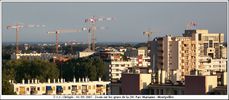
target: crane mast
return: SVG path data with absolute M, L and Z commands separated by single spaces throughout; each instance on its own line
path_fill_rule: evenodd
M 55 46 L 56 44 L 55 48 L 56 50 L 56 54 L 60 53 L 59 52 L 59 48 L 58 50 L 59 46 L 58 48 L 59 44 L 59 34 L 62 33 L 70 33 L 79 32 L 82 30 L 80 29 L 59 29 L 61 30 L 57 30 L 48 32 L 48 34 L 55 34 L 56 38 Z
M 20 29 L 25 28 L 32 28 L 45 27 L 45 25 L 40 25 L 30 24 L 26 25 L 17 23 L 18 24 L 13 25 L 9 25 L 8 24 L 7 29 L 15 29 L 16 31 L 16 47 L 15 54 L 19 54 L 19 33 Z

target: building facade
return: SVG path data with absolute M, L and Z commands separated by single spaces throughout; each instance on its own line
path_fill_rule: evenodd
M 22 83 L 14 83 L 11 81 L 14 87 L 14 91 L 15 91 L 17 95 L 103 95 L 110 94 L 109 86 L 110 82 L 106 81 L 101 81 L 99 78 L 99 81 L 89 81 L 89 79 L 85 78 L 84 77 L 81 81 L 80 78 L 78 82 L 77 83 L 75 79 L 73 79 L 73 82 L 66 82 L 62 79 L 55 82 L 55 80 L 51 83 L 49 79 L 47 83 L 41 83 L 37 80 L 32 80 L 32 82 L 31 83 L 28 79 L 27 83 L 24 82 L 24 80 L 22 80 Z
M 129 71 L 122 73 L 121 82 L 121 94 L 124 95 L 136 95 L 145 94 L 145 91 L 144 91 L 151 82 L 152 82 L 151 77 L 152 73 L 151 70 L 147 70 L 147 72 L 141 71 L 141 69 L 139 69 L 135 70 Z
M 184 81 L 185 75 L 191 75 L 192 73 L 204 75 L 209 75 L 217 71 L 223 71 L 221 72 L 227 71 L 226 68 L 227 63 L 226 48 L 223 44 L 224 42 L 224 34 L 220 33 L 208 33 L 208 30 L 185 30 L 185 33 L 181 36 L 169 36 L 169 35 L 162 37 L 155 38 L 154 40 L 150 42 L 151 44 L 151 64 L 153 68 L 153 72 L 158 73 L 160 73 L 155 75 L 155 80 L 158 80 L 162 78 L 164 80 L 169 80 L 173 82 L 180 81 Z M 160 80 L 161 81 L 157 83 L 165 82 L 161 80 Z

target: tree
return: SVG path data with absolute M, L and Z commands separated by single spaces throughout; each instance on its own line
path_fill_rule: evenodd
M 25 60 L 9 60 L 3 64 L 3 71 L 7 74 L 8 78 L 8 79 L 12 79 L 16 81 L 17 82 L 21 82 L 22 79 L 26 79 L 25 80 L 29 79 L 33 79 L 35 78 L 41 81 L 42 82 L 46 81 L 49 77 L 51 79 L 58 78 L 59 74 L 59 72 L 56 65 L 47 61 L 39 60 L 31 60 L 33 61 Z
M 14 88 L 12 84 L 8 83 L 10 82 L 5 79 L 3 79 L 2 84 L 2 94 L 5 95 L 16 95 L 15 91 L 14 93 Z
M 80 78 L 84 78 L 87 77 L 91 80 L 94 81 L 98 79 L 100 77 L 102 78 L 104 75 L 104 65 L 103 61 L 99 58 L 90 57 L 92 58 L 86 57 L 88 58 L 83 58 L 73 59 L 64 63 L 63 66 L 63 71 L 62 69 L 63 75 L 63 76 L 66 80 L 67 81 L 72 81 L 73 77 L 77 78 L 76 79 Z
M 9 84 L 10 76 L 8 76 L 5 70 L 6 69 L 3 69 L 2 76 L 2 94 L 5 95 L 16 95 L 15 91 L 14 93 L 14 88 L 12 84 L 10 82 Z

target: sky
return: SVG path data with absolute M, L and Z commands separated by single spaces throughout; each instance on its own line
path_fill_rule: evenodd
M 19 35 L 19 42 L 55 42 L 55 34 L 47 34 L 48 31 L 52 31 L 58 29 L 82 29 L 80 28 L 90 25 L 84 22 L 86 18 L 93 16 L 113 17 L 115 19 L 111 21 L 96 22 L 97 27 L 106 27 L 106 30 L 96 30 L 96 42 L 142 42 L 147 41 L 147 37 L 143 35 L 143 32 L 148 30 L 153 31 L 152 39 L 159 36 L 164 36 L 168 34 L 173 35 L 182 35 L 187 25 L 191 21 L 195 21 L 198 25 L 194 28 L 201 29 L 208 29 L 211 33 L 218 32 L 226 34 L 227 24 L 226 7 L 226 3 L 2 3 L 2 31 L 2 42 L 15 42 L 15 29 L 6 30 L 6 25 L 12 25 L 16 23 L 33 24 L 45 25 L 47 27 L 33 28 L 24 28 L 20 30 Z M 70 41 L 74 40 L 80 42 L 87 42 L 88 33 L 85 31 L 81 32 L 71 33 L 64 33 L 60 34 L 59 41 Z

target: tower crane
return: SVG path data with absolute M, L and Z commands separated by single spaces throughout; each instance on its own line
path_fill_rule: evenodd
M 107 28 L 105 27 L 83 27 L 82 30 L 84 31 L 88 31 L 88 49 L 91 50 L 92 50 L 91 47 L 91 43 L 94 39 L 94 42 L 96 40 L 94 35 L 93 35 L 92 30 L 103 30 Z M 93 36 L 91 36 L 92 34 Z M 91 39 L 90 40 L 90 38 L 91 38 Z
M 197 24 L 195 21 L 191 21 L 187 24 L 186 29 L 189 29 L 196 28 Z
M 19 52 L 19 48 L 18 44 L 19 40 L 19 33 L 20 29 L 25 28 L 34 28 L 41 27 L 45 27 L 45 25 L 39 25 L 31 24 L 25 25 L 21 23 L 17 23 L 14 25 L 9 25 L 5 28 L 10 29 L 16 29 L 16 50 L 15 54 L 18 54 Z
M 110 21 L 114 19 L 113 17 L 99 17 L 93 16 L 89 18 L 87 18 L 85 19 L 85 23 L 90 23 L 91 25 L 89 29 L 91 30 L 87 32 L 89 32 L 90 35 L 90 32 L 92 36 L 91 37 L 92 45 L 92 50 L 90 47 L 89 45 L 89 49 L 90 49 L 93 51 L 95 51 L 95 39 L 96 41 L 95 36 L 96 26 L 96 22 L 103 21 Z
M 146 35 L 148 39 L 147 40 L 149 43 L 150 39 L 150 38 L 153 33 L 154 32 L 149 31 L 145 31 L 144 33 L 143 31 L 143 35 Z
M 58 45 L 59 41 L 58 37 L 59 39 L 59 34 L 62 33 L 70 33 L 79 32 L 83 29 L 58 29 L 60 30 L 50 31 L 49 30 L 48 34 L 55 34 L 56 36 L 56 53 L 57 55 L 59 51 L 58 50 Z

